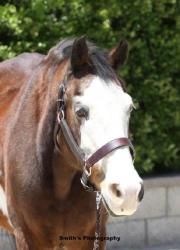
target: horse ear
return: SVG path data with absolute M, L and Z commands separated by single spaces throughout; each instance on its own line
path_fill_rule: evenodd
M 80 38 L 75 40 L 72 47 L 71 64 L 73 72 L 76 72 L 81 69 L 82 66 L 88 63 L 88 49 L 86 41 L 86 37 L 84 36 Z
M 109 53 L 109 58 L 111 66 L 116 70 L 117 70 L 119 66 L 123 65 L 126 61 L 128 57 L 128 42 L 125 40 L 123 40 L 119 42 L 118 46 L 112 49 Z

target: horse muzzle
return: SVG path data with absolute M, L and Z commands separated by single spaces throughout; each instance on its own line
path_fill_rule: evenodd
M 124 187 L 117 184 L 106 185 L 102 185 L 101 190 L 103 203 L 110 215 L 115 216 L 123 216 L 132 215 L 137 209 L 141 200 L 143 199 L 144 192 L 144 188 L 142 183 L 137 183 L 139 184 L 132 184 L 129 186 Z

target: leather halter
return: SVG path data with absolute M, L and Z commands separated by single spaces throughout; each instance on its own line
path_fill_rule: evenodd
M 86 160 L 86 156 L 85 153 L 79 146 L 75 140 L 70 128 L 67 123 L 65 117 L 65 103 L 64 96 L 66 91 L 66 87 L 68 78 L 68 73 L 60 85 L 58 96 L 57 105 L 57 123 L 56 125 L 54 138 L 56 147 L 60 152 L 60 146 L 58 140 L 58 136 L 60 129 L 70 149 L 74 155 L 81 164 L 83 167 L 83 171 L 81 179 L 81 182 L 84 188 L 89 191 L 97 191 L 94 185 L 89 182 L 89 178 L 91 174 L 91 170 L 94 165 L 108 154 L 116 149 L 125 147 L 129 147 L 130 148 L 132 153 L 133 159 L 135 158 L 135 150 L 129 138 L 124 137 L 115 139 L 110 141 L 104 145 L 96 151 L 88 158 Z

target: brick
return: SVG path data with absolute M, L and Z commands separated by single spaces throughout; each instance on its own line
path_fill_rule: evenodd
M 107 233 L 108 236 L 120 236 L 120 242 L 114 241 L 111 242 L 107 241 L 107 250 L 114 249 L 121 249 L 121 247 L 139 247 L 144 246 L 145 240 L 145 224 L 143 220 L 138 220 L 140 221 L 128 221 L 117 223 L 109 223 Z
M 168 215 L 180 215 L 180 187 L 171 187 L 169 188 L 168 189 Z
M 180 217 L 163 217 L 165 218 L 153 219 L 147 220 L 147 226 L 148 244 L 151 245 L 170 244 L 180 244 Z

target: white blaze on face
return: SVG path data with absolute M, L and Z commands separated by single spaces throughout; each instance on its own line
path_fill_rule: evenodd
M 87 154 L 89 156 L 109 141 L 121 137 L 128 137 L 128 131 L 130 111 L 133 104 L 132 99 L 128 94 L 124 92 L 122 88 L 113 82 L 106 83 L 98 77 L 94 77 L 84 92 L 82 96 L 75 96 L 74 101 L 75 109 L 77 105 L 86 105 L 89 109 L 89 119 L 82 122 L 81 129 L 81 147 Z M 140 184 L 142 181 L 134 168 L 131 155 L 127 146 L 116 150 L 109 154 L 97 163 L 103 170 L 105 174 L 105 178 L 100 185 L 103 196 L 110 210 L 116 215 L 129 215 L 136 211 L 138 204 L 138 196 L 141 186 Z

